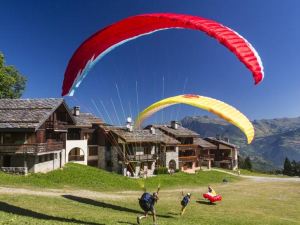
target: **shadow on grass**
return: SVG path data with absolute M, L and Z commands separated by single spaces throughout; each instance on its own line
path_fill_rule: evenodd
M 116 223 L 121 224 L 134 225 L 136 225 L 136 223 L 134 223 L 123 221 L 119 221 Z
M 75 223 L 79 224 L 96 225 L 104 225 L 106 224 L 102 224 L 84 221 L 79 220 L 75 219 L 70 219 L 61 217 L 53 216 L 37 212 L 27 209 L 22 208 L 17 206 L 12 205 L 5 202 L 0 201 L 0 211 L 2 211 L 8 213 L 12 213 L 16 215 L 30 217 L 38 219 L 49 220 L 57 221 L 58 222 Z
M 62 197 L 75 201 L 82 203 L 100 207 L 105 208 L 112 209 L 118 211 L 132 213 L 136 214 L 140 214 L 143 212 L 138 210 L 137 210 L 121 206 L 115 205 L 108 203 L 97 201 L 88 198 L 78 197 L 80 196 L 66 195 L 62 195 Z M 160 214 L 156 215 L 159 217 L 166 218 L 174 218 L 173 216 L 165 215 L 158 215 Z
M 208 201 L 202 200 L 197 200 L 199 201 L 195 201 L 200 204 L 211 205 L 216 205 L 216 203 L 212 203 Z
M 166 214 L 172 215 L 176 215 L 174 216 L 180 215 L 180 213 L 169 212 Z

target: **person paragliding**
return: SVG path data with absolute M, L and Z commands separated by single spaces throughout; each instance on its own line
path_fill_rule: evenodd
M 217 195 L 214 189 L 209 185 L 208 187 L 208 191 L 207 194 L 213 197 L 215 197 Z
M 210 203 L 213 203 L 217 201 L 221 201 L 222 200 L 222 196 L 217 194 L 213 188 L 209 185 L 208 188 L 208 192 L 204 194 L 203 195 L 204 198 L 210 201 Z
M 144 213 L 145 214 L 141 216 L 137 216 L 137 224 L 140 224 L 142 219 L 147 218 L 147 217 L 150 211 L 152 213 L 153 221 L 154 225 L 156 225 L 156 220 L 157 222 L 156 215 L 155 205 L 159 199 L 158 195 L 160 188 L 159 186 L 157 190 L 157 191 L 152 194 L 149 193 L 145 191 L 141 197 L 139 199 L 139 204 L 142 209 L 143 209 Z
M 182 206 L 180 214 L 181 216 L 183 215 L 185 211 L 187 206 L 189 203 L 191 199 L 191 193 L 187 193 L 185 196 L 183 192 L 182 193 L 183 199 L 181 201 L 181 206 Z

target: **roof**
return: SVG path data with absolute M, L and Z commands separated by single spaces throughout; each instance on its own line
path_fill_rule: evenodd
M 45 99 L 0 99 L 0 129 L 12 129 L 16 128 L 21 129 L 21 128 L 26 129 L 36 129 L 40 127 L 44 122 L 64 101 L 62 98 L 47 98 Z
M 153 125 L 153 127 L 158 128 L 166 133 L 168 133 L 172 135 L 176 138 L 185 137 L 191 137 L 195 138 L 200 136 L 199 134 L 191 130 L 181 126 L 182 125 L 178 125 L 178 127 L 179 128 L 175 129 L 168 125 Z
M 173 138 L 166 135 L 161 132 L 156 130 L 155 134 L 152 134 L 150 130 L 149 129 L 139 130 L 128 131 L 126 127 L 105 126 L 101 126 L 104 130 L 113 132 L 114 133 L 124 140 L 125 142 L 130 143 L 143 142 L 164 143 L 169 145 L 174 144 L 180 144 L 180 142 Z
M 90 113 L 85 113 L 79 112 L 81 113 L 77 116 L 74 116 L 74 117 L 76 121 L 76 126 L 89 127 L 90 127 L 94 124 L 103 124 L 103 121 L 101 119 Z
M 208 137 L 206 138 L 205 139 L 205 140 L 210 142 L 222 144 L 232 148 L 238 148 L 238 146 L 223 140 L 215 138 L 216 137 Z
M 217 146 L 201 138 L 194 138 L 193 143 L 203 148 L 212 149 L 217 149 Z

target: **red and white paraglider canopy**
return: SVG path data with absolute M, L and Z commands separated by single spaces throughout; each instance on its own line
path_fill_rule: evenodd
M 256 85 L 264 78 L 263 66 L 260 58 L 258 54 L 251 44 L 244 38 L 236 32 L 229 28 L 215 21 L 196 16 L 168 13 L 156 13 L 152 14 L 146 14 L 129 17 L 104 28 L 93 35 L 83 42 L 73 55 L 69 62 L 65 73 L 62 91 L 62 95 L 72 95 L 90 69 L 99 60 L 106 54 L 116 47 L 126 42 L 144 35 L 147 35 L 160 30 L 181 28 L 186 29 L 199 30 L 216 39 L 236 55 L 241 62 L 252 72 Z

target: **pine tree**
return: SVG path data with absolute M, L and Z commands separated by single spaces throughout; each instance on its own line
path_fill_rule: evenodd
M 291 176 L 292 174 L 292 166 L 290 160 L 286 157 L 284 162 L 284 166 L 283 173 L 285 175 Z
M 294 159 L 291 163 L 291 176 L 297 176 L 297 163 Z

